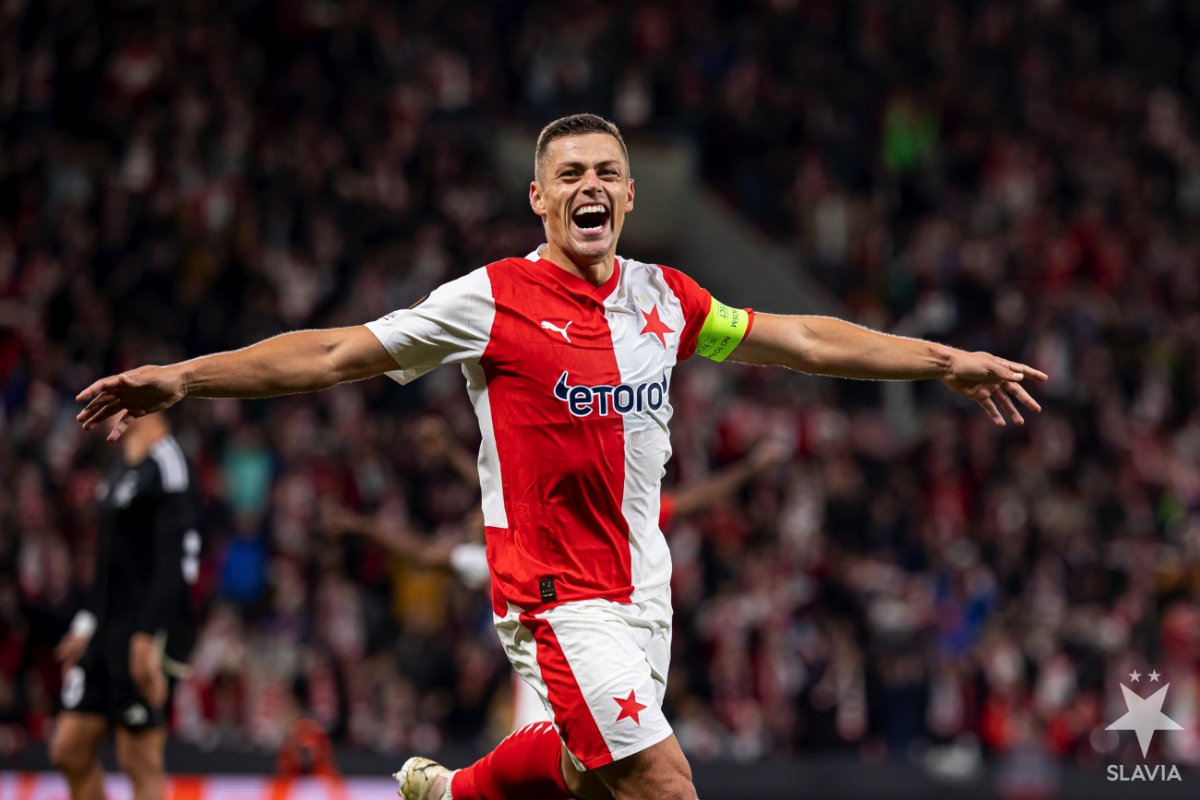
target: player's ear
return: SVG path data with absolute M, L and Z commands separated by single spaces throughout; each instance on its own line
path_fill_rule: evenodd
M 529 198 L 530 206 L 536 215 L 543 218 L 546 216 L 545 204 L 541 194 L 538 182 L 535 180 L 530 183 Z
M 628 186 L 627 195 L 625 203 L 625 212 L 628 213 L 632 211 L 634 207 L 634 198 L 635 190 L 634 181 L 631 177 L 628 182 Z

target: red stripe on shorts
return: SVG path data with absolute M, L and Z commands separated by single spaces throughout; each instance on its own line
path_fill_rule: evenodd
M 612 763 L 614 759 L 593 716 L 549 621 L 523 612 L 519 617 L 522 624 L 531 631 L 536 643 L 536 657 L 559 733 L 568 750 L 589 770 Z

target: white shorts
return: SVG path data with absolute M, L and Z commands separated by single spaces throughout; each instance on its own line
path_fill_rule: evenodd
M 621 603 L 605 600 L 588 600 L 565 603 L 529 613 L 509 604 L 507 615 L 495 617 L 495 625 L 506 654 L 519 675 L 533 688 L 552 718 L 575 765 L 582 770 L 593 769 L 634 754 L 666 739 L 672 732 L 661 708 L 665 693 L 672 631 L 669 593 L 640 603 Z

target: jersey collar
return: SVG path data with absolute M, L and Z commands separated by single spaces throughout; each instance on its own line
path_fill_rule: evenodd
M 614 268 L 609 278 L 602 284 L 598 286 L 592 284 L 541 255 L 544 245 L 526 256 L 526 260 L 544 268 L 556 276 L 561 283 L 573 292 L 582 292 L 597 301 L 603 303 L 614 291 L 619 283 L 621 268 L 620 259 L 614 256 Z

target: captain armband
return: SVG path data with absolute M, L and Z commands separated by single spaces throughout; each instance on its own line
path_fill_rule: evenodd
M 717 362 L 724 361 L 738 346 L 749 331 L 751 320 L 751 313 L 745 309 L 729 307 L 721 303 L 714 297 L 711 301 L 710 309 L 697 338 L 696 354 Z

